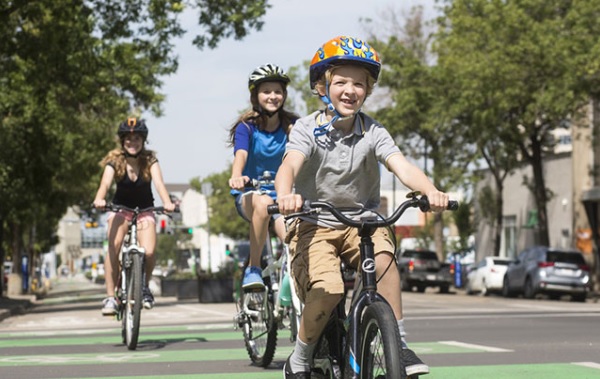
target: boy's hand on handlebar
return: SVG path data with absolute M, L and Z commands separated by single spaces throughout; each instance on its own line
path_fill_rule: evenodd
M 278 196 L 277 203 L 279 208 L 279 212 L 284 215 L 295 213 L 301 211 L 304 203 L 302 196 L 298 194 L 287 194 L 289 195 Z
M 248 176 L 240 176 L 238 177 L 231 177 L 228 182 L 231 189 L 241 190 L 244 189 L 246 184 L 251 180 Z
M 426 194 L 429 201 L 430 207 L 432 212 L 441 212 L 447 209 L 448 205 L 449 198 L 448 194 L 437 190 L 433 190 Z

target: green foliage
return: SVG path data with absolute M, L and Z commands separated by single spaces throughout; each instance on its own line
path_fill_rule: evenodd
M 185 7 L 182 0 L 41 0 L 1 2 L 0 7 L 0 145 L 0 197 L 0 227 L 5 228 L 5 240 L 0 243 L 14 252 L 13 258 L 17 260 L 27 235 L 30 247 L 39 252 L 56 243 L 55 232 L 57 222 L 71 204 L 89 204 L 99 180 L 100 171 L 97 164 L 105 153 L 114 146 L 114 134 L 117 123 L 133 112 L 150 111 L 159 116 L 164 96 L 160 91 L 163 77 L 174 73 L 178 69 L 173 40 L 184 33 L 178 18 Z M 262 25 L 261 19 L 269 6 L 267 1 L 233 1 L 197 0 L 194 6 L 200 12 L 199 25 L 207 27 L 195 41 L 197 46 L 214 48 L 221 39 L 233 36 L 238 39 Z
M 177 262 L 178 253 L 177 235 L 173 234 L 157 234 L 157 244 L 155 249 L 156 261 L 158 265 L 166 266 L 169 260 L 172 260 L 173 262 Z
M 291 80 L 289 86 L 296 95 L 293 99 L 288 99 L 288 101 L 293 100 L 291 103 L 292 107 L 300 116 L 309 114 L 323 107 L 323 103 L 318 96 L 313 94 L 310 87 L 309 72 L 310 61 L 306 60 L 301 65 L 293 66 L 288 70 L 288 74 Z
M 519 156 L 531 165 L 534 175 L 531 183 L 537 206 L 540 210 L 540 244 L 548 243 L 546 208 L 548 199 L 543 176 L 542 164 L 551 132 L 575 115 L 588 103 L 590 96 L 597 96 L 599 73 L 598 61 L 600 20 L 597 16 L 600 1 L 531 0 L 527 1 L 458 0 L 445 2 L 444 15 L 438 20 L 440 28 L 436 38 L 436 50 L 439 64 L 449 75 L 453 83 L 448 94 L 448 107 L 465 126 L 465 130 L 477 144 L 493 173 L 498 185 L 518 163 Z
M 223 38 L 227 38 L 233 35 L 236 40 L 241 39 L 247 35 L 249 30 L 255 29 L 260 31 L 264 23 L 260 20 L 265 14 L 267 9 L 271 7 L 268 0 L 195 0 L 196 6 L 200 9 L 199 24 L 205 28 L 206 32 L 197 36 L 192 43 L 201 48 L 205 46 L 212 48 L 216 47 L 219 41 Z
M 202 183 L 212 183 L 213 192 L 208 200 L 209 204 L 210 224 L 211 233 L 218 234 L 223 234 L 233 239 L 248 239 L 249 227 L 248 223 L 239 216 L 235 207 L 235 202 L 233 197 L 230 193 L 230 188 L 228 185 L 228 181 L 231 171 L 231 167 L 219 173 L 213 174 L 205 178 L 194 178 L 190 183 L 191 187 L 202 194 Z
M 473 201 L 463 201 L 462 203 L 461 201 L 457 210 L 449 213 L 453 220 L 458 230 L 459 240 L 458 247 L 454 250 L 464 250 L 468 248 L 468 238 L 476 232 L 476 226 L 473 221 L 472 210 Z

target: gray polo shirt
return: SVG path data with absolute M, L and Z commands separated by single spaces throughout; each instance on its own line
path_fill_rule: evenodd
M 377 209 L 380 203 L 380 163 L 385 164 L 390 155 L 400 152 L 393 139 L 384 127 L 372 118 L 361 112 L 355 119 L 353 132 L 347 135 L 335 129 L 325 135 L 317 137 L 312 134 L 323 111 L 319 111 L 297 120 L 289 135 L 286 152 L 297 151 L 304 155 L 305 161 L 295 180 L 295 192 L 301 194 L 304 199 L 327 201 L 338 207 L 362 207 L 370 209 Z M 325 227 L 339 228 L 343 226 L 330 214 L 322 213 L 317 216 L 302 218 Z

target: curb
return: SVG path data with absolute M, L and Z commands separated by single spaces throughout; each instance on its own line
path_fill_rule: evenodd
M 31 299 L 17 299 L 5 298 L 0 301 L 7 302 L 9 303 L 0 310 L 0 322 L 8 318 L 13 316 L 26 314 L 29 309 L 33 307 L 35 299 L 35 296 L 32 296 Z

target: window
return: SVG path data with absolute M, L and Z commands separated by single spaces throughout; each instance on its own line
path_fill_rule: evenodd
M 516 256 L 517 230 L 517 221 L 516 216 L 512 215 L 513 216 L 505 216 L 503 219 L 503 234 L 501 244 L 501 254 L 507 257 L 512 258 Z

